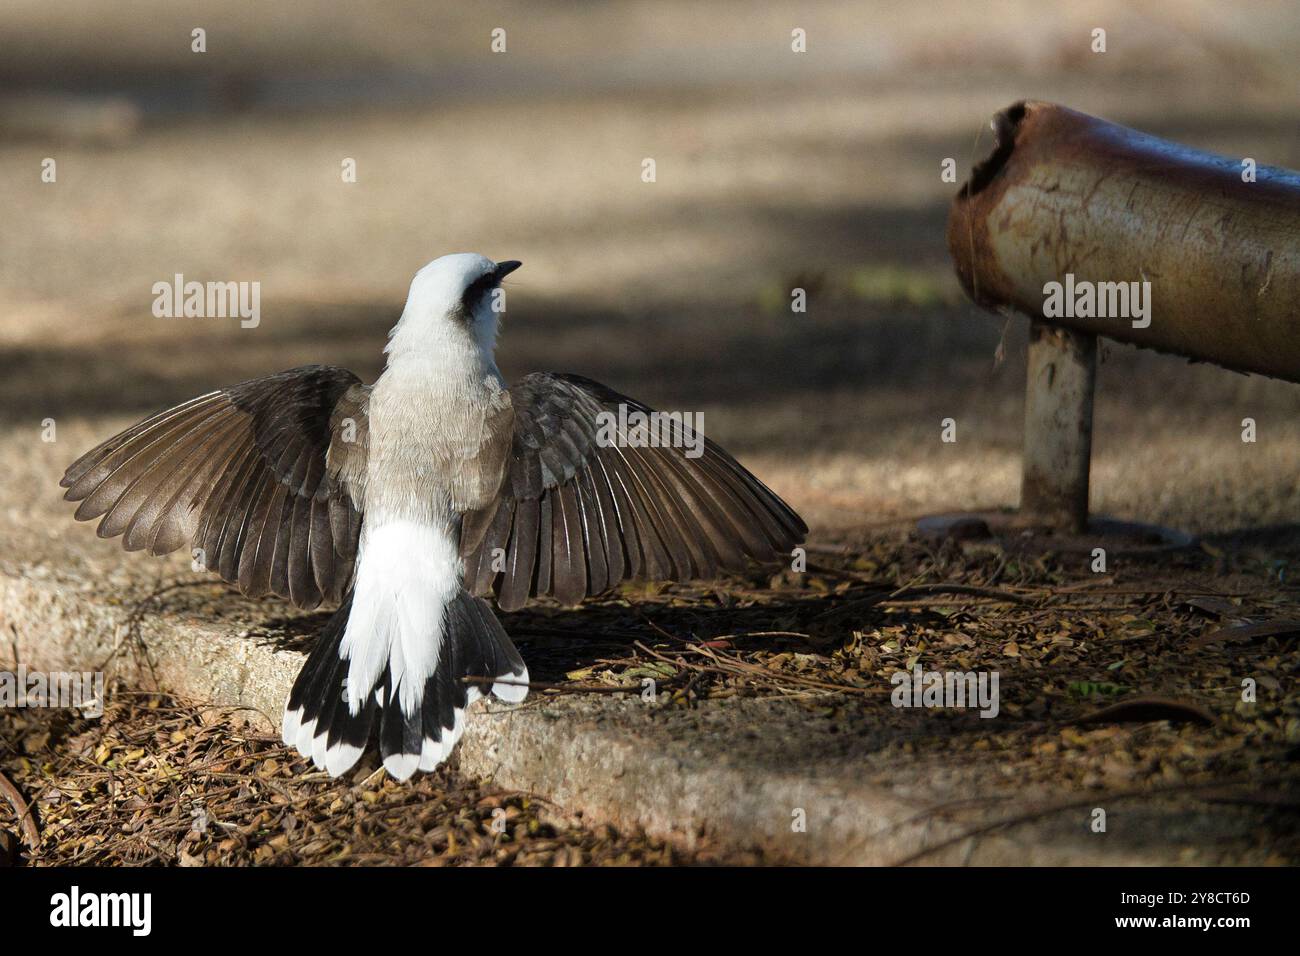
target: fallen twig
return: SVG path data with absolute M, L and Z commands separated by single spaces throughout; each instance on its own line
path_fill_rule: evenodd
M 30 850 L 35 852 L 39 849 L 41 841 L 39 829 L 35 821 L 32 809 L 19 791 L 2 771 L 0 774 L 0 791 L 11 805 L 18 819 L 18 823 L 25 842 Z
M 555 691 L 562 693 L 640 693 L 640 685 L 603 685 L 512 681 L 488 677 L 466 676 L 460 679 L 465 683 L 480 685 L 502 684 L 517 687 L 525 687 L 531 690 Z
M 1022 595 L 1000 589 L 960 584 L 927 584 L 923 585 L 909 585 L 888 593 L 881 593 L 870 597 L 852 601 L 818 615 L 814 620 L 822 620 L 834 617 L 852 610 L 860 610 L 891 601 L 905 600 L 916 597 L 940 594 L 953 594 L 987 598 L 1016 604 L 1033 605 L 1034 600 Z
M 869 696 L 879 696 L 881 689 L 822 681 L 797 675 L 781 673 L 740 661 L 698 644 L 693 644 L 688 647 L 709 658 L 716 666 L 711 666 L 668 656 L 657 652 L 638 641 L 636 647 L 658 660 L 676 667 L 683 667 L 699 671 L 709 671 L 733 677 L 760 678 L 776 684 L 784 682 L 820 690 L 853 693 Z
M 1183 701 L 1155 696 L 1143 696 L 1122 700 L 1076 718 L 1073 722 L 1078 724 L 1144 722 L 1167 720 L 1174 722 L 1193 722 L 1208 726 L 1216 724 L 1215 716 L 1203 707 Z

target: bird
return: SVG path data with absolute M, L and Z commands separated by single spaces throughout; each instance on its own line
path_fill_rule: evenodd
M 435 259 L 415 273 L 400 317 L 387 338 L 385 369 L 370 386 L 344 368 L 311 364 L 214 390 L 146 418 L 88 451 L 68 467 L 60 482 L 80 521 L 97 519 L 100 538 L 120 537 L 125 550 L 164 555 L 190 543 L 197 567 L 215 572 L 247 596 L 277 595 L 304 609 L 337 604 L 292 686 L 282 719 L 282 740 L 335 778 L 348 772 L 376 742 L 387 772 L 400 781 L 440 766 L 462 735 L 467 707 L 485 693 L 515 704 L 529 693 L 529 669 L 487 600 L 508 613 L 543 595 L 570 606 L 629 581 L 684 581 L 781 561 L 803 542 L 808 528 L 792 508 L 719 446 L 670 416 L 666 442 L 652 442 L 627 423 L 653 409 L 578 374 L 535 372 L 509 385 L 495 363 L 504 279 L 522 264 L 461 252 Z

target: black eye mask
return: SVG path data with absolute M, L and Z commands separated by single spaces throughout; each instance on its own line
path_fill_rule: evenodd
M 499 284 L 495 272 L 488 272 L 471 283 L 463 293 L 460 305 L 463 316 L 467 319 L 472 316 L 475 310 L 487 294 Z

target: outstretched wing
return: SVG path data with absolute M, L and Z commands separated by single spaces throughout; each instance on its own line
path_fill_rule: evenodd
M 502 610 L 518 610 L 531 595 L 550 594 L 568 605 L 611 588 L 624 580 L 682 580 L 713 577 L 721 570 L 741 570 L 751 560 L 765 562 L 780 559 L 805 537 L 807 527 L 793 510 L 717 445 L 704 440 L 700 457 L 688 457 L 687 450 L 697 438 L 679 421 L 672 426 L 673 447 L 636 447 L 627 432 L 617 432 L 614 441 L 600 441 L 602 411 L 618 419 L 619 407 L 650 414 L 650 408 L 579 376 L 534 373 L 509 390 L 514 412 L 512 449 L 500 491 L 488 505 L 463 517 L 460 551 L 465 560 L 465 584 L 477 594 L 495 593 Z
M 304 608 L 315 607 L 324 598 L 340 601 L 351 580 L 360 529 L 367 450 L 369 388 L 348 370 L 323 366 L 305 366 L 214 391 L 150 417 L 102 443 L 69 466 L 61 482 L 67 500 L 81 502 L 74 516 L 80 521 L 102 517 L 97 530 L 99 537 L 123 536 L 124 548 L 162 555 L 191 542 L 198 560 L 252 597 L 271 591 Z

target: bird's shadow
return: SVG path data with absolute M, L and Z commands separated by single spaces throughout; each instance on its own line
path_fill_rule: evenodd
M 638 601 L 614 597 L 594 598 L 576 607 L 561 606 L 549 600 L 534 601 L 521 611 L 495 613 L 527 662 L 533 682 L 562 683 L 571 672 L 603 662 L 625 659 L 637 652 L 637 643 L 647 647 L 715 641 L 726 638 L 743 650 L 794 650 L 805 653 L 830 654 L 853 634 L 845 619 L 832 611 L 846 600 L 889 589 L 869 587 L 839 594 L 777 591 L 756 601 L 735 601 L 727 590 L 692 589 L 693 593 L 669 592 L 652 600 Z M 305 614 L 269 618 L 249 634 L 249 638 L 276 649 L 309 653 L 333 610 L 322 610 Z M 873 607 L 854 620 L 854 627 L 861 627 L 863 618 L 873 618 L 877 612 Z

